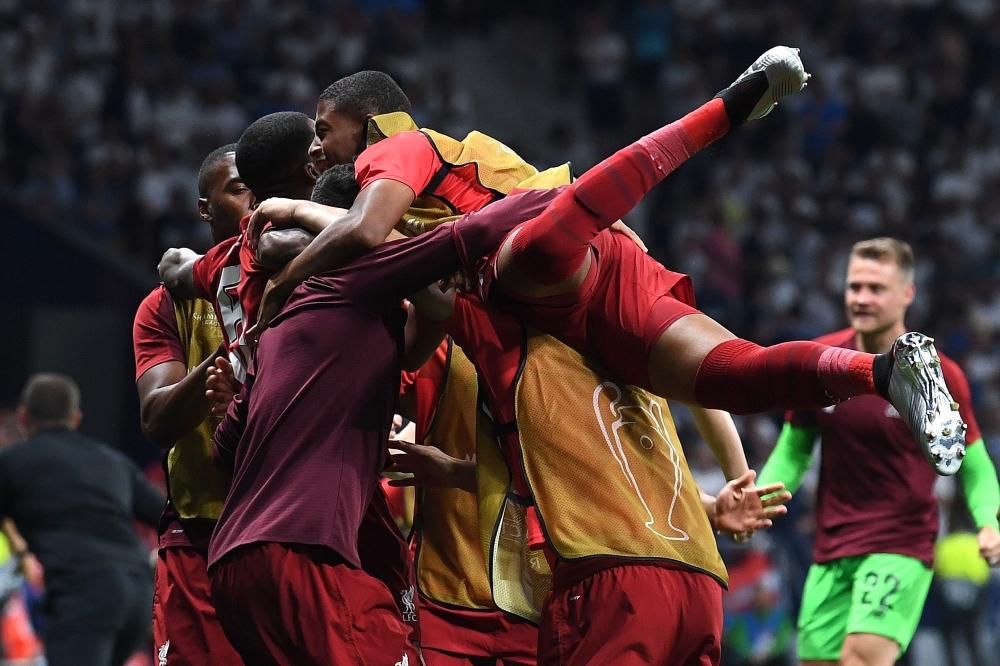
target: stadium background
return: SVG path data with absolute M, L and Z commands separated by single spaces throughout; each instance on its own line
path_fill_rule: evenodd
M 392 72 L 412 98 L 418 123 L 458 136 L 474 127 L 498 137 L 539 167 L 571 159 L 578 173 L 630 139 L 688 110 L 730 81 L 761 51 L 777 42 L 798 46 L 813 77 L 808 88 L 765 120 L 699 155 L 661 186 L 630 218 L 662 263 L 693 275 L 701 307 L 736 332 L 761 344 L 814 336 L 842 326 L 841 290 L 847 251 L 855 240 L 890 234 L 911 241 L 917 254 L 918 297 L 907 324 L 932 334 L 969 375 L 980 425 L 996 460 L 1000 438 L 1000 63 L 1000 10 L 989 0 L 860 0 L 825 3 L 702 0 L 589 2 L 226 0 L 212 1 L 0 0 L 0 207 L 6 255 L 1 265 L 0 407 L 10 409 L 27 374 L 41 369 L 67 371 L 82 384 L 86 432 L 105 438 L 147 464 L 157 453 L 140 435 L 132 372 L 130 323 L 138 302 L 156 282 L 155 262 L 167 246 L 209 247 L 208 229 L 196 217 L 196 170 L 205 152 L 236 137 L 251 120 L 275 110 L 296 109 L 312 115 L 318 92 L 339 76 L 367 67 Z M 745 582 L 729 598 L 733 635 L 746 633 L 765 652 L 783 653 L 809 554 L 810 491 L 794 501 L 791 515 L 748 547 L 725 546 Z M 945 601 L 934 591 L 910 659 L 917 664 L 938 662 Z M 752 465 L 759 468 L 777 436 L 777 414 L 738 420 Z M 975 632 L 991 655 L 997 654 L 1000 596 L 995 575 Z M 687 424 L 683 435 L 691 462 L 708 490 L 722 485 L 706 448 Z M 953 483 L 943 482 L 940 491 L 946 530 L 968 526 Z

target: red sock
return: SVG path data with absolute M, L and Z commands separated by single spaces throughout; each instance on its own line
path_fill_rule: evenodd
M 661 128 L 620 150 L 585 173 L 571 185 L 539 216 L 520 226 L 511 244 L 513 257 L 520 269 L 542 284 L 555 284 L 565 281 L 576 272 L 584 259 L 590 242 L 596 235 L 629 212 L 657 184 L 699 150 L 726 133 L 730 125 L 722 100 L 714 99 L 681 119 Z
M 806 341 L 798 341 L 763 347 L 742 339 L 733 339 L 718 345 L 707 354 L 698 370 L 695 386 L 696 401 L 703 407 L 722 409 L 739 415 L 778 409 L 800 409 L 821 408 L 857 395 L 876 394 L 872 371 L 873 355 Z

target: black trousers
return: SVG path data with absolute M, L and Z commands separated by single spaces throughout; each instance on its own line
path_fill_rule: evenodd
M 151 631 L 153 583 L 148 571 L 125 571 L 110 569 L 85 574 L 57 575 L 47 581 L 43 638 L 48 666 L 119 666 L 148 639 Z

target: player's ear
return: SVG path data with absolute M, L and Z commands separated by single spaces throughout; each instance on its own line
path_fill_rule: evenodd
M 906 301 L 907 307 L 914 301 L 916 294 L 916 286 L 914 281 L 910 281 L 907 285 L 905 289 L 904 294 Z
M 208 199 L 202 197 L 198 199 L 198 213 L 200 218 L 207 223 L 211 223 L 212 219 L 212 215 Z

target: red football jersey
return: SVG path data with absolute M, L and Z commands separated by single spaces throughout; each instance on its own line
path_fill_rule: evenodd
M 248 356 L 241 344 L 242 335 L 247 322 L 238 293 L 242 277 L 240 258 L 242 244 L 242 236 L 237 236 L 225 240 L 214 246 L 195 262 L 193 269 L 193 275 L 195 287 L 201 297 L 212 303 L 222 327 L 223 333 L 236 379 L 243 384 L 245 380 Z

